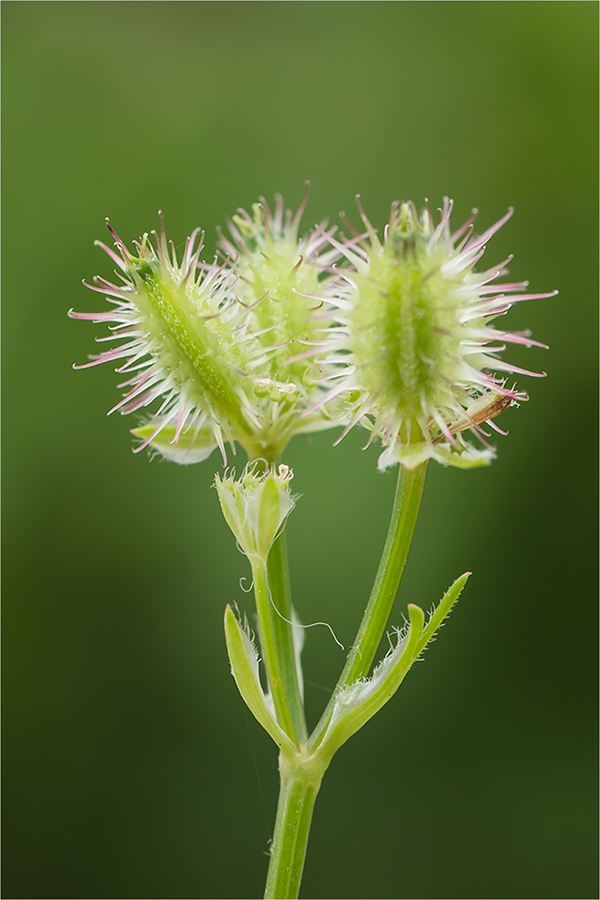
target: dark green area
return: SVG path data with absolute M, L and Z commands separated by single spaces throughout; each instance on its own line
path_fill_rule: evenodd
M 393 619 L 398 624 L 409 600 L 428 608 L 463 570 L 475 572 L 448 625 L 391 703 L 341 750 L 327 774 L 317 804 L 303 889 L 306 898 L 597 898 L 596 861 L 596 270 L 597 4 L 590 2 L 4 2 L 3 11 L 4 215 L 4 896 L 8 898 L 228 898 L 261 896 L 275 811 L 275 748 L 245 711 L 229 672 L 221 623 L 226 602 L 252 609 L 237 580 L 250 572 L 221 517 L 212 483 L 213 460 L 188 469 L 131 454 L 133 418 L 104 417 L 120 395 L 110 366 L 74 373 L 70 363 L 83 362 L 101 328 L 67 320 L 66 309 L 97 310 L 105 301 L 80 286 L 97 272 L 111 278 L 112 264 L 91 242 L 103 235 L 106 214 L 127 243 L 157 226 L 159 207 L 178 248 L 196 224 L 206 228 L 209 253 L 215 249 L 214 228 L 239 207 L 279 191 L 294 208 L 309 177 L 313 185 L 305 226 L 345 209 L 352 219 L 356 191 L 374 225 L 383 226 L 392 200 L 455 197 L 457 225 L 477 206 L 481 232 L 514 204 L 516 215 L 489 244 L 488 266 L 515 251 L 510 280 L 529 279 L 533 292 L 561 289 L 558 299 L 516 305 L 506 323 L 552 345 L 550 352 L 512 348 L 505 355 L 517 364 L 550 373 L 546 380 L 518 379 L 532 400 L 497 420 L 511 435 L 497 440 L 499 458 L 490 469 L 463 472 L 431 466 L 417 535 Z M 331 433 L 293 442 L 287 455 L 301 497 L 289 523 L 293 593 L 303 621 L 328 620 L 346 646 L 352 639 L 374 575 L 394 491 L 394 474 L 376 474 L 377 448 L 360 453 L 366 434 L 352 434 L 334 450 Z M 305 653 L 310 721 L 316 721 L 345 657 L 323 627 L 308 630 Z

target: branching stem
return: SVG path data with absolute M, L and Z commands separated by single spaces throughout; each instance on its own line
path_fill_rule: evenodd
M 427 463 L 409 471 L 400 465 L 391 519 L 384 548 L 370 598 L 355 640 L 333 694 L 321 719 L 310 739 L 309 746 L 313 750 L 318 746 L 324 734 L 332 714 L 336 699 L 342 690 L 359 679 L 367 677 L 388 621 L 404 569 L 412 540 L 423 494 Z

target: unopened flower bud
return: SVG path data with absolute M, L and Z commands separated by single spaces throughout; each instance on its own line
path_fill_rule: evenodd
M 247 466 L 239 481 L 232 475 L 221 477 L 216 475 L 215 484 L 224 518 L 231 529 L 242 551 L 251 559 L 257 557 L 266 563 L 269 552 L 275 540 L 283 528 L 285 521 L 295 504 L 295 500 L 291 493 L 289 484 L 293 476 L 291 469 L 284 465 L 270 468 L 264 473 L 260 473 L 257 464 Z

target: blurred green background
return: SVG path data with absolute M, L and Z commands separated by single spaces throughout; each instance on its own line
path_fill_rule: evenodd
M 105 215 L 128 242 L 156 226 L 159 207 L 178 246 L 196 224 L 206 228 L 210 253 L 223 216 L 279 190 L 295 208 L 309 178 L 314 186 L 304 224 L 352 210 L 356 191 L 375 225 L 383 226 L 391 199 L 456 198 L 456 225 L 477 205 L 481 230 L 514 205 L 517 213 L 487 249 L 488 266 L 515 251 L 511 274 L 537 292 L 559 288 L 560 298 L 518 305 L 508 318 L 513 330 L 529 327 L 552 351 L 512 349 L 512 362 L 550 373 L 547 380 L 520 379 L 532 402 L 502 417 L 511 437 L 498 439 L 499 459 L 486 471 L 463 472 L 431 466 L 417 535 L 392 622 L 400 622 L 407 600 L 429 607 L 466 568 L 475 573 L 447 628 L 394 700 L 335 757 L 318 801 L 303 888 L 306 898 L 597 898 L 596 859 L 596 215 L 596 2 L 5 2 L 3 6 L 4 74 L 4 792 L 5 814 L 4 896 L 8 898 L 233 898 L 262 896 L 277 790 L 275 748 L 244 709 L 228 670 L 221 619 L 227 601 L 252 610 L 237 581 L 249 572 L 219 514 L 210 463 L 186 469 L 131 454 L 130 418 L 104 416 L 119 396 L 110 367 L 75 373 L 70 364 L 84 361 L 100 328 L 67 320 L 66 309 L 92 310 L 105 304 L 80 281 L 113 268 L 92 241 L 106 238 Z M 334 451 L 329 433 L 288 448 L 301 498 L 289 524 L 294 599 L 304 621 L 327 619 L 345 644 L 351 642 L 378 561 L 394 489 L 394 474 L 376 473 L 377 448 L 361 453 L 364 434 L 352 434 Z M 310 715 L 315 721 L 344 657 L 324 628 L 310 630 L 304 653 Z

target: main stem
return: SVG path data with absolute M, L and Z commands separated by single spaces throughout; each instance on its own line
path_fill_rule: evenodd
M 423 493 L 427 463 L 412 470 L 400 466 L 391 519 L 385 544 L 373 588 L 355 640 L 333 694 L 323 715 L 310 740 L 311 749 L 318 746 L 330 720 L 336 698 L 343 689 L 361 678 L 367 677 L 388 621 L 404 569 L 414 533 Z
M 385 544 L 372 592 L 353 646 L 328 706 L 308 744 L 308 751 L 301 749 L 293 761 L 281 754 L 280 759 L 281 788 L 265 895 L 265 900 L 294 900 L 298 897 L 313 810 L 323 774 L 329 762 L 329 758 L 319 758 L 318 748 L 330 720 L 336 698 L 345 687 L 360 678 L 368 675 L 379 644 L 387 624 L 407 558 L 416 524 L 424 487 L 426 469 L 425 465 L 410 471 L 400 468 L 391 519 Z
M 303 871 L 312 816 L 323 773 L 323 767 L 314 765 L 309 759 L 304 762 L 287 760 L 282 753 L 280 760 L 280 771 L 281 783 L 270 863 L 264 897 L 268 900 L 294 900 L 298 898 Z

